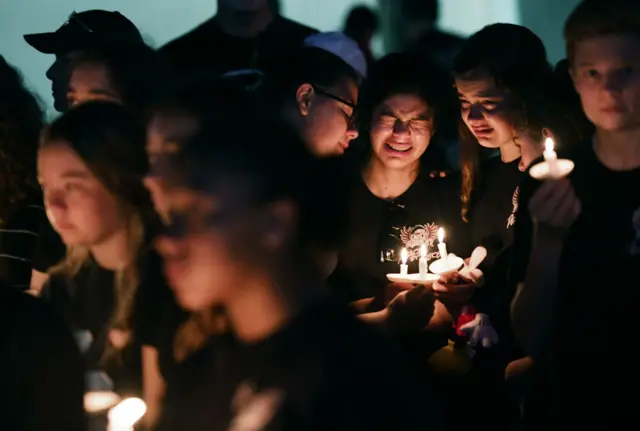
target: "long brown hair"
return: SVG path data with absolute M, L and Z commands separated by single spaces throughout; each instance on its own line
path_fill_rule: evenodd
M 155 217 L 148 192 L 142 185 L 142 178 L 149 167 L 144 149 L 146 132 L 143 125 L 134 114 L 118 104 L 106 102 L 90 102 L 72 109 L 63 115 L 44 130 L 41 141 L 41 146 L 45 146 L 54 141 L 62 141 L 68 144 L 109 192 L 114 196 L 128 218 L 128 231 L 129 247 L 134 257 L 140 255 L 145 239 L 145 226 L 155 223 Z M 132 313 L 140 276 L 136 257 L 126 267 L 116 273 L 114 284 L 116 304 L 109 323 L 111 328 L 130 332 L 132 324 Z M 51 269 L 50 273 L 72 278 L 89 262 L 90 252 L 88 247 L 74 247 L 68 248 L 66 257 L 61 263 Z M 102 359 L 110 359 L 117 353 L 118 348 L 109 345 Z
M 511 24 L 494 24 L 486 27 L 471 36 L 464 44 L 454 61 L 453 73 L 456 78 L 472 80 L 486 78 L 492 79 L 509 97 L 508 115 L 514 131 L 514 136 L 527 136 L 536 141 L 542 141 L 543 129 L 548 129 L 564 143 L 571 144 L 582 137 L 576 117 L 580 114 L 569 109 L 568 103 L 557 94 L 566 94 L 560 88 L 552 67 L 547 60 L 546 51 L 542 42 L 535 34 L 525 27 Z M 460 124 L 462 187 L 462 216 L 467 221 L 473 190 L 479 179 L 480 173 L 479 169 L 481 148 L 478 142 L 461 119 Z

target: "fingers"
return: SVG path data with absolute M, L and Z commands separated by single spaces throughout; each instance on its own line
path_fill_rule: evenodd
M 536 192 L 529 203 L 529 210 L 536 221 L 556 228 L 568 228 L 579 214 L 581 209 L 581 205 L 570 182 L 566 179 L 545 182 Z

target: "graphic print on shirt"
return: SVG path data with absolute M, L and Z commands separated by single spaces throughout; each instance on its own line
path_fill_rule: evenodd
M 402 227 L 399 233 L 399 238 L 403 245 L 402 246 L 407 249 L 408 255 L 408 262 L 418 261 L 420 257 L 420 248 L 423 244 L 427 246 L 427 261 L 434 259 L 439 259 L 440 256 L 436 246 L 437 233 L 440 226 L 435 223 L 425 223 L 427 224 L 416 225 L 412 227 Z
M 508 218 L 506 226 L 507 228 L 508 229 L 514 225 L 516 220 L 515 215 L 518 209 L 519 195 L 519 185 L 515 190 L 512 199 L 512 205 L 513 207 L 511 215 Z
M 634 213 L 632 217 L 632 225 L 635 232 L 634 237 L 628 247 L 629 254 L 632 256 L 640 255 L 640 206 Z
M 227 431 L 261 431 L 266 429 L 269 424 L 273 421 L 284 400 L 284 391 L 277 389 L 266 389 L 259 392 L 255 390 L 254 386 L 248 382 L 244 382 L 239 385 L 233 398 L 232 405 L 234 416 Z

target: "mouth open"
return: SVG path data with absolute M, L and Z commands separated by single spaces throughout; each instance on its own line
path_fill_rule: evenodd
M 413 147 L 409 144 L 389 143 L 385 143 L 385 146 L 384 146 L 386 150 L 395 153 L 409 153 L 412 149 Z

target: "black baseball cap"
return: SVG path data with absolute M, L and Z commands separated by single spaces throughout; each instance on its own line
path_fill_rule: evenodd
M 24 35 L 25 41 L 39 52 L 47 54 L 65 54 L 72 51 L 86 48 L 96 43 L 104 41 L 132 42 L 137 43 L 144 41 L 136 25 L 119 12 L 102 10 L 89 10 L 77 13 L 73 12 L 62 26 L 54 32 L 32 34 Z

